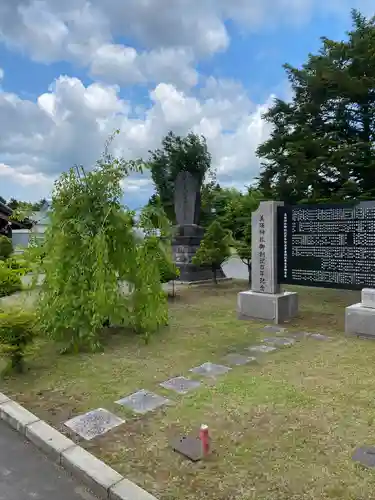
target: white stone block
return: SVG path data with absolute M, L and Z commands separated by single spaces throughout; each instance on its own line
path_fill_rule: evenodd
M 259 293 L 252 290 L 240 292 L 237 299 L 237 310 L 240 319 L 261 319 L 275 322 L 277 324 L 289 320 L 298 314 L 298 294 L 294 292 L 282 292 L 278 294 Z
M 43 421 L 41 420 L 27 426 L 25 434 L 28 439 L 47 454 L 53 457 L 53 459 L 59 462 L 61 453 L 76 445 L 74 442 Z
M 357 303 L 346 308 L 345 311 L 345 332 L 348 334 L 360 335 L 367 336 L 375 338 L 375 309 L 366 307 L 361 303 Z
M 109 494 L 109 489 L 121 481 L 123 477 L 113 469 L 81 447 L 75 446 L 76 447 L 70 448 L 61 454 L 61 465 L 67 469 L 87 485 L 93 493 L 99 495 L 97 496 L 107 498 Z
M 363 288 L 361 294 L 361 302 L 364 307 L 371 308 L 375 309 L 375 289 L 367 288 Z
M 155 497 L 132 482 L 126 479 L 124 479 L 110 489 L 109 496 L 109 500 L 157 500 Z
M 0 406 L 0 413 L 1 419 L 7 422 L 14 428 L 23 433 L 25 433 L 25 429 L 27 425 L 31 424 L 40 420 L 40 419 L 17 403 L 13 401 L 8 401 L 10 402 L 6 402 Z

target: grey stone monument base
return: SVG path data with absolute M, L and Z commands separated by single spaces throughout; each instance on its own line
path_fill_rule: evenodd
M 361 302 L 350 306 L 345 309 L 345 332 L 348 334 L 375 338 L 375 289 L 363 289 L 362 292 Z
M 176 230 L 176 234 L 172 242 L 172 249 L 174 261 L 180 271 L 180 275 L 178 281 L 184 282 L 207 281 L 212 280 L 213 275 L 210 267 L 197 266 L 192 264 L 192 260 L 199 247 L 204 235 L 204 227 L 192 224 L 188 225 L 178 226 Z M 222 279 L 226 277 L 221 267 L 217 272 L 217 278 Z
M 237 305 L 238 304 L 237 310 L 239 319 L 259 319 L 272 321 L 276 324 L 282 323 L 289 320 L 298 314 L 298 294 L 294 292 L 282 292 L 274 294 L 257 292 L 251 290 L 238 293 Z

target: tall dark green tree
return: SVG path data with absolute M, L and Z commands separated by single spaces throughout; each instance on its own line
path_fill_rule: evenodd
M 346 40 L 337 42 L 323 37 L 321 49 L 317 55 L 309 55 L 306 63 L 300 70 L 289 65 L 284 66 L 291 84 L 293 95 L 291 103 L 278 99 L 264 117 L 273 127 L 270 138 L 258 148 L 257 155 L 263 159 L 263 166 L 259 179 L 259 187 L 265 196 L 291 203 L 375 198 L 375 154 L 374 145 L 375 123 L 375 17 L 368 19 L 353 9 L 352 14 L 352 30 L 348 32 Z
M 162 140 L 162 148 L 154 151 L 150 151 L 150 156 L 148 163 L 157 194 L 161 204 L 170 220 L 175 224 L 174 201 L 174 182 L 179 172 L 183 171 L 187 171 L 197 176 L 201 183 L 212 173 L 211 164 L 211 156 L 208 150 L 205 138 L 190 132 L 186 137 L 177 136 L 173 132 L 169 132 L 167 136 Z

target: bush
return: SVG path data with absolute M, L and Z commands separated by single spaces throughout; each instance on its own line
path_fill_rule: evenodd
M 9 361 L 5 369 L 5 373 L 16 371 L 17 372 L 22 372 L 24 367 L 24 360 L 26 348 L 32 343 L 36 335 L 35 318 L 33 314 L 16 309 L 12 309 L 6 312 L 0 312 L 0 349 Z
M 32 268 L 28 265 L 28 263 L 25 259 L 12 256 L 6 262 L 7 267 L 18 272 L 18 274 L 22 276 L 32 272 Z
M 19 271 L 9 268 L 6 263 L 0 261 L 0 297 L 7 296 L 12 294 L 22 289 L 22 284 Z
M 9 258 L 13 251 L 13 247 L 12 242 L 9 238 L 3 235 L 0 235 L 0 259 L 3 260 Z
M 179 270 L 172 260 L 172 256 L 169 254 L 168 247 L 162 240 L 154 236 L 145 238 L 145 243 L 148 247 L 153 259 L 156 259 L 159 269 L 160 279 L 161 283 L 167 283 L 176 279 L 179 277 Z

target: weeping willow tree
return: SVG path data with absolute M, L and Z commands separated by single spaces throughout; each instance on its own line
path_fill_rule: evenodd
M 105 152 L 92 171 L 86 171 L 81 167 L 72 168 L 61 176 L 55 185 L 52 200 L 51 223 L 46 233 L 44 245 L 45 257 L 40 270 L 45 276 L 40 295 L 38 307 L 39 322 L 44 331 L 67 350 L 76 352 L 83 349 L 95 350 L 101 347 L 100 337 L 104 323 L 125 325 L 147 337 L 167 321 L 167 300 L 161 285 L 159 266 L 153 256 L 153 245 L 140 244 L 135 232 L 134 212 L 122 206 L 123 191 L 121 185 L 132 172 L 143 172 L 139 162 L 127 162 L 115 158 L 109 154 L 107 145 Z M 167 230 L 166 216 L 158 213 L 163 231 Z M 120 286 L 121 281 L 129 285 L 130 293 L 124 294 Z M 148 221 L 148 213 L 146 209 L 142 215 L 142 222 Z

